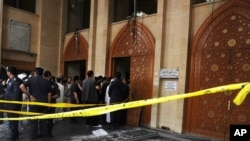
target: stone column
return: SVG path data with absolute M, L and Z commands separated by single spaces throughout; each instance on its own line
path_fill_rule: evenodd
M 96 41 L 96 58 L 95 63 L 96 68 L 95 70 L 97 75 L 105 75 L 105 72 L 107 64 L 107 56 L 108 52 L 107 51 L 107 47 L 109 36 L 109 32 L 108 28 L 109 24 L 109 1 L 111 0 L 99 0 L 98 9 L 98 11 L 97 16 L 98 14 L 97 23 L 97 32 L 98 30 Z
M 89 46 L 88 69 L 93 69 L 95 73 L 95 75 L 105 75 L 106 66 L 107 60 L 106 62 L 107 52 L 107 47 L 108 35 L 109 29 L 108 31 L 109 11 L 109 0 L 103 0 L 99 1 L 93 0 L 95 1 L 91 1 L 91 9 L 90 30 L 89 35 L 90 39 L 89 40 Z
M 96 29 L 97 9 L 97 5 L 98 1 L 96 0 L 92 0 L 91 3 L 90 20 L 89 33 L 89 37 L 88 41 L 89 43 L 88 52 L 87 69 L 90 70 L 94 70 L 95 51 L 96 45 Z
M 161 87 L 156 87 L 154 86 L 159 86 L 160 82 L 159 69 L 160 71 L 161 67 L 162 53 L 161 53 L 164 43 L 164 38 L 163 40 L 164 34 L 164 20 L 165 6 L 164 8 L 165 4 L 163 4 L 167 1 L 163 0 L 158 0 L 157 13 L 157 20 L 155 23 L 158 31 L 155 32 L 155 51 L 154 68 L 153 87 L 153 99 L 154 97 L 158 97 L 160 96 L 160 92 L 159 88 Z M 154 128 L 156 128 L 158 125 L 159 110 L 159 106 L 157 105 L 152 105 L 151 119 L 150 126 Z

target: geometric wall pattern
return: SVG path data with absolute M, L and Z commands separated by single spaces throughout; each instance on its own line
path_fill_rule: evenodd
M 152 35 L 146 27 L 140 23 L 135 21 L 129 21 L 127 25 L 122 28 L 116 37 L 110 51 L 110 64 L 112 64 L 112 59 L 123 57 L 130 57 L 130 101 L 152 98 L 153 80 L 152 78 L 153 76 L 154 49 L 155 44 L 154 39 Z M 150 118 L 151 112 L 151 106 L 147 106 L 142 108 L 141 124 L 145 124 L 145 125 L 149 124 L 151 117 Z M 129 109 L 129 120 L 127 124 L 134 125 L 138 124 L 138 117 L 140 114 L 140 110 Z
M 190 82 L 190 89 L 191 91 L 204 89 L 222 85 L 243 82 L 250 82 L 250 5 L 241 1 L 230 1 L 215 12 L 203 25 L 202 34 L 200 30 L 200 36 L 196 36 L 196 42 L 193 47 L 192 52 L 192 65 L 191 69 L 192 75 Z M 194 98 L 189 101 L 189 105 L 193 105 L 190 114 L 188 114 L 189 118 L 189 132 L 192 133 L 228 140 L 229 132 L 229 124 L 250 124 L 250 114 L 249 110 L 250 100 L 249 96 L 241 106 L 235 106 L 232 102 L 235 96 L 238 91 L 229 91 L 221 93 Z

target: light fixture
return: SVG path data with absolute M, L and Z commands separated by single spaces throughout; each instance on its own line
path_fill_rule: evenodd
M 79 53 L 78 44 L 78 38 L 79 30 L 77 29 L 74 33 L 75 49 L 77 53 L 78 51 Z
M 136 30 L 136 26 L 137 12 L 137 8 L 136 10 L 137 6 L 136 7 L 137 0 L 134 0 L 134 10 L 132 15 L 127 17 L 128 19 L 128 26 L 131 22 L 132 19 L 132 25 L 133 23 L 131 31 L 132 33 L 133 44 L 136 44 L 136 35 L 137 37 L 136 33 L 137 31 Z M 129 25 L 128 27 L 130 27 Z
M 85 1 L 86 0 L 76 0 L 78 1 L 74 1 L 76 2 L 70 5 L 71 8 L 75 8 L 78 4 Z

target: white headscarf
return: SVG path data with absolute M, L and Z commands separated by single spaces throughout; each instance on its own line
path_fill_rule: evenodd
M 28 76 L 24 73 L 20 73 L 22 74 L 18 74 L 17 77 L 22 80 L 23 80 Z

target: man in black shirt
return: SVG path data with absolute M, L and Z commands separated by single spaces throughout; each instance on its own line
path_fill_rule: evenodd
M 54 103 L 56 103 L 56 99 L 60 97 L 60 92 L 58 86 L 55 81 L 55 77 L 53 76 L 52 75 L 50 71 L 45 71 L 43 75 L 46 80 L 50 81 L 51 92 L 50 103 L 56 104 Z M 52 131 L 53 129 L 54 124 L 53 121 L 55 119 L 51 118 L 53 119 L 48 119 L 48 135 L 49 137 L 53 137 Z M 52 114 L 55 113 L 56 108 L 54 107 L 50 107 L 48 112 Z
M 71 86 L 70 91 L 72 92 L 71 97 L 71 103 L 74 104 L 82 104 L 81 98 L 82 92 L 79 87 L 80 84 L 78 83 L 80 83 L 79 76 L 74 76 L 73 79 L 74 82 L 73 83 Z M 76 117 L 72 117 L 70 121 L 72 123 L 78 123 L 77 119 Z M 71 111 L 77 110 L 80 108 L 71 108 Z
M 30 101 L 37 102 L 41 102 L 48 103 L 50 102 L 51 92 L 50 81 L 47 80 L 43 78 L 43 69 L 41 68 L 35 68 L 34 72 L 34 76 L 30 78 L 22 84 L 21 85 L 20 87 L 24 94 L 25 92 L 30 99 Z M 47 139 L 48 137 L 48 130 L 47 121 L 49 120 L 44 119 L 42 120 L 31 120 L 30 123 L 30 129 L 31 127 L 30 133 L 30 137 L 32 141 L 37 140 L 38 136 L 38 125 L 39 123 L 40 133 L 44 139 Z M 48 112 L 48 107 L 44 106 L 32 105 L 30 105 L 30 112 L 34 112 L 47 114 Z M 28 86 L 29 90 L 28 92 L 27 88 Z
M 17 73 L 17 69 L 15 67 L 11 66 L 6 68 L 7 72 L 7 76 L 9 77 L 6 84 L 7 84 L 5 94 L 5 100 L 14 101 L 22 101 L 22 93 L 19 87 L 21 85 L 22 81 L 17 77 L 16 78 Z M 11 134 L 10 139 L 11 141 L 15 141 L 19 139 L 18 122 L 18 120 L 11 120 L 9 121 L 10 125 Z M 19 104 L 12 104 L 6 103 L 5 105 L 5 109 L 8 110 L 17 111 L 21 111 L 21 105 Z M 20 116 L 19 114 L 11 113 L 7 113 L 8 118 L 16 118 Z

